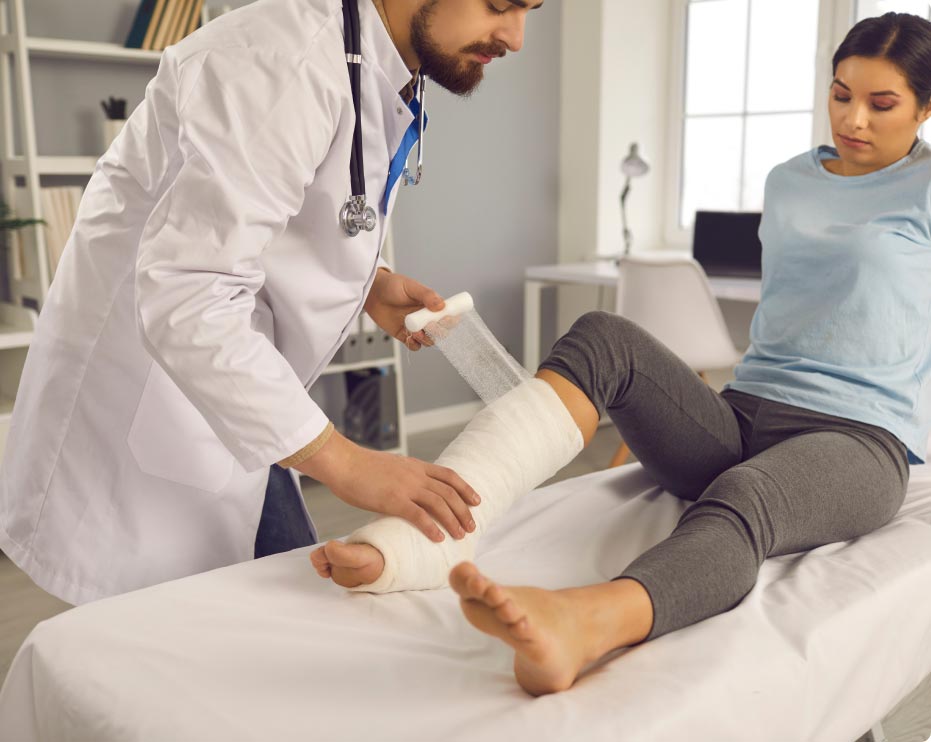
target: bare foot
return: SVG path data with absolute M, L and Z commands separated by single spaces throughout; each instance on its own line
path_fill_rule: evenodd
M 588 657 L 580 639 L 581 628 L 575 605 L 563 592 L 523 587 L 502 587 L 483 576 L 473 564 L 466 562 L 456 566 L 450 573 L 450 584 L 461 597 L 461 607 L 467 619 L 478 629 L 502 640 L 516 651 L 514 666 L 517 682 L 529 693 L 536 696 L 569 689 L 586 663 L 598 657 Z
M 342 587 L 352 588 L 373 583 L 380 577 L 384 569 L 384 558 L 379 550 L 368 544 L 347 544 L 334 540 L 310 553 L 310 560 L 319 575 L 324 578 L 329 578 Z

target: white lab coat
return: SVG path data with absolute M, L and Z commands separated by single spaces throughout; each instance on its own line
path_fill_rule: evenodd
M 251 558 L 270 464 L 297 451 L 323 432 L 328 421 L 306 392 L 346 337 L 373 281 L 387 220 L 380 214 L 377 231 L 350 239 L 342 233 L 337 214 L 350 193 L 349 165 L 354 116 L 345 56 L 341 0 L 263 0 L 224 16 L 166 52 L 144 100 L 93 174 L 31 347 L 17 398 L 0 480 L 0 547 L 45 590 L 69 602 L 81 603 Z M 362 90 L 365 174 L 370 203 L 380 211 L 390 161 L 413 117 L 398 93 L 411 78 L 370 0 L 359 0 L 362 29 Z

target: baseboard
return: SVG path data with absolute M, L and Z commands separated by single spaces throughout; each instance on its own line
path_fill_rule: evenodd
M 484 406 L 481 401 L 477 401 L 442 407 L 406 415 L 405 420 L 408 435 L 421 433 L 456 425 L 463 425 L 473 418 Z

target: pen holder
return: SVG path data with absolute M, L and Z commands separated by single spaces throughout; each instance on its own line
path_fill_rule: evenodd
M 103 123 L 102 138 L 103 152 L 106 152 L 122 130 L 126 122 L 126 119 L 104 119 Z

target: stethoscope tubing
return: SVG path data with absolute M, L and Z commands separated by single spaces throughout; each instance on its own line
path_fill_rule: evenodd
M 361 91 L 361 30 L 357 0 L 343 0 L 343 10 L 345 35 L 344 43 L 346 54 L 355 115 L 355 121 L 350 166 L 350 174 L 352 195 L 364 199 L 366 195 L 363 157 Z

